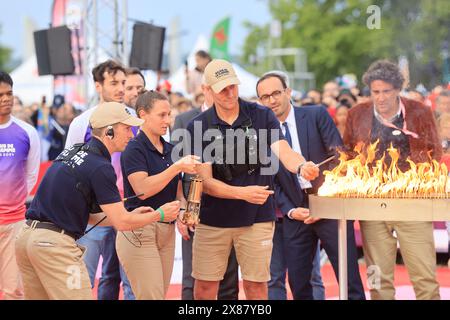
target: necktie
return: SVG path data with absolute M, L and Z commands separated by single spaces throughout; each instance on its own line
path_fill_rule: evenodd
M 289 129 L 288 124 L 289 123 L 285 122 L 282 124 L 285 129 L 285 137 L 288 143 L 291 147 L 292 149 L 292 139 Z

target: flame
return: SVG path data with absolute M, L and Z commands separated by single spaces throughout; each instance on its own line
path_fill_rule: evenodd
M 319 196 L 354 198 L 449 198 L 450 182 L 448 178 L 448 170 L 445 164 L 440 164 L 430 156 L 432 151 L 428 152 L 429 162 L 415 163 L 409 158 L 405 159 L 411 168 L 404 172 L 398 167 L 400 155 L 399 151 L 391 145 L 383 155 L 381 159 L 376 160 L 376 153 L 379 140 L 365 148 L 361 143 L 354 148 L 357 156 L 350 160 L 344 152 L 340 152 L 339 163 L 332 171 L 324 171 L 325 180 L 318 193 Z M 385 162 L 387 156 L 391 160 L 389 166 Z

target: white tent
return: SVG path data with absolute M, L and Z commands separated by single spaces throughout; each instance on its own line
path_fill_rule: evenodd
M 47 102 L 51 104 L 53 96 L 53 76 L 39 76 L 38 73 L 37 60 L 35 54 L 25 61 L 11 73 L 14 84 L 13 90 L 15 95 L 19 96 L 22 101 L 26 105 L 36 102 L 41 102 L 43 96 L 46 96 Z
M 234 63 L 232 64 L 241 83 L 239 87 L 239 93 L 241 97 L 246 98 L 250 98 L 256 96 L 256 85 L 258 78 L 254 75 L 248 72 L 237 64 Z M 168 80 L 172 86 L 172 91 L 182 93 L 183 95 L 187 95 L 186 89 L 185 76 L 185 68 L 183 64 Z M 200 35 L 197 40 L 193 48 L 188 57 L 188 65 L 190 69 L 194 68 L 196 64 L 195 59 L 195 53 L 200 50 L 208 51 L 209 49 L 208 43 L 205 36 Z
M 52 103 L 53 93 L 53 76 L 39 76 L 36 57 L 32 56 L 11 73 L 14 83 L 14 93 L 19 96 L 25 104 L 29 104 L 40 101 L 45 94 L 48 103 Z M 233 63 L 233 66 L 241 83 L 239 90 L 240 96 L 244 98 L 250 98 L 256 96 L 256 85 L 258 77 L 248 72 L 237 64 Z M 172 91 L 181 93 L 187 97 L 185 81 L 185 68 L 183 64 L 174 74 L 170 76 L 168 80 L 172 86 Z M 195 66 L 195 53 L 199 50 L 204 50 L 208 51 L 209 46 L 205 36 L 200 35 L 188 57 L 188 65 L 192 70 Z M 157 74 L 153 71 L 145 71 L 144 75 L 146 79 L 148 89 L 155 89 L 157 85 Z M 102 58 L 107 59 L 106 55 L 101 54 Z M 94 88 L 93 85 L 88 88 Z

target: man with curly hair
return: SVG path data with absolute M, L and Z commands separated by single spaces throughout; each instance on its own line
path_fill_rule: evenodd
M 409 169 L 407 157 L 416 163 L 429 161 L 428 151 L 434 159 L 439 160 L 442 154 L 442 150 L 435 121 L 431 109 L 426 107 L 422 103 L 398 96 L 403 86 L 404 79 L 397 65 L 385 60 L 381 60 L 373 63 L 364 75 L 363 80 L 370 90 L 372 101 L 356 105 L 349 112 L 343 139 L 346 146 L 353 150 L 356 145 L 362 141 L 365 145 L 379 141 L 376 159 L 380 159 L 391 144 L 400 151 L 399 168 L 404 171 Z M 417 298 L 423 300 L 439 299 L 439 286 L 436 280 L 436 258 L 433 234 L 433 222 L 371 221 L 360 221 L 365 259 L 369 270 L 379 277 L 369 285 L 372 299 L 395 299 L 394 273 L 398 243 Z

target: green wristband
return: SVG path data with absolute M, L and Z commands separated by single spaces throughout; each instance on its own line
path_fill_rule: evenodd
M 162 208 L 161 207 L 156 210 L 160 213 L 160 222 L 164 222 L 164 212 Z

